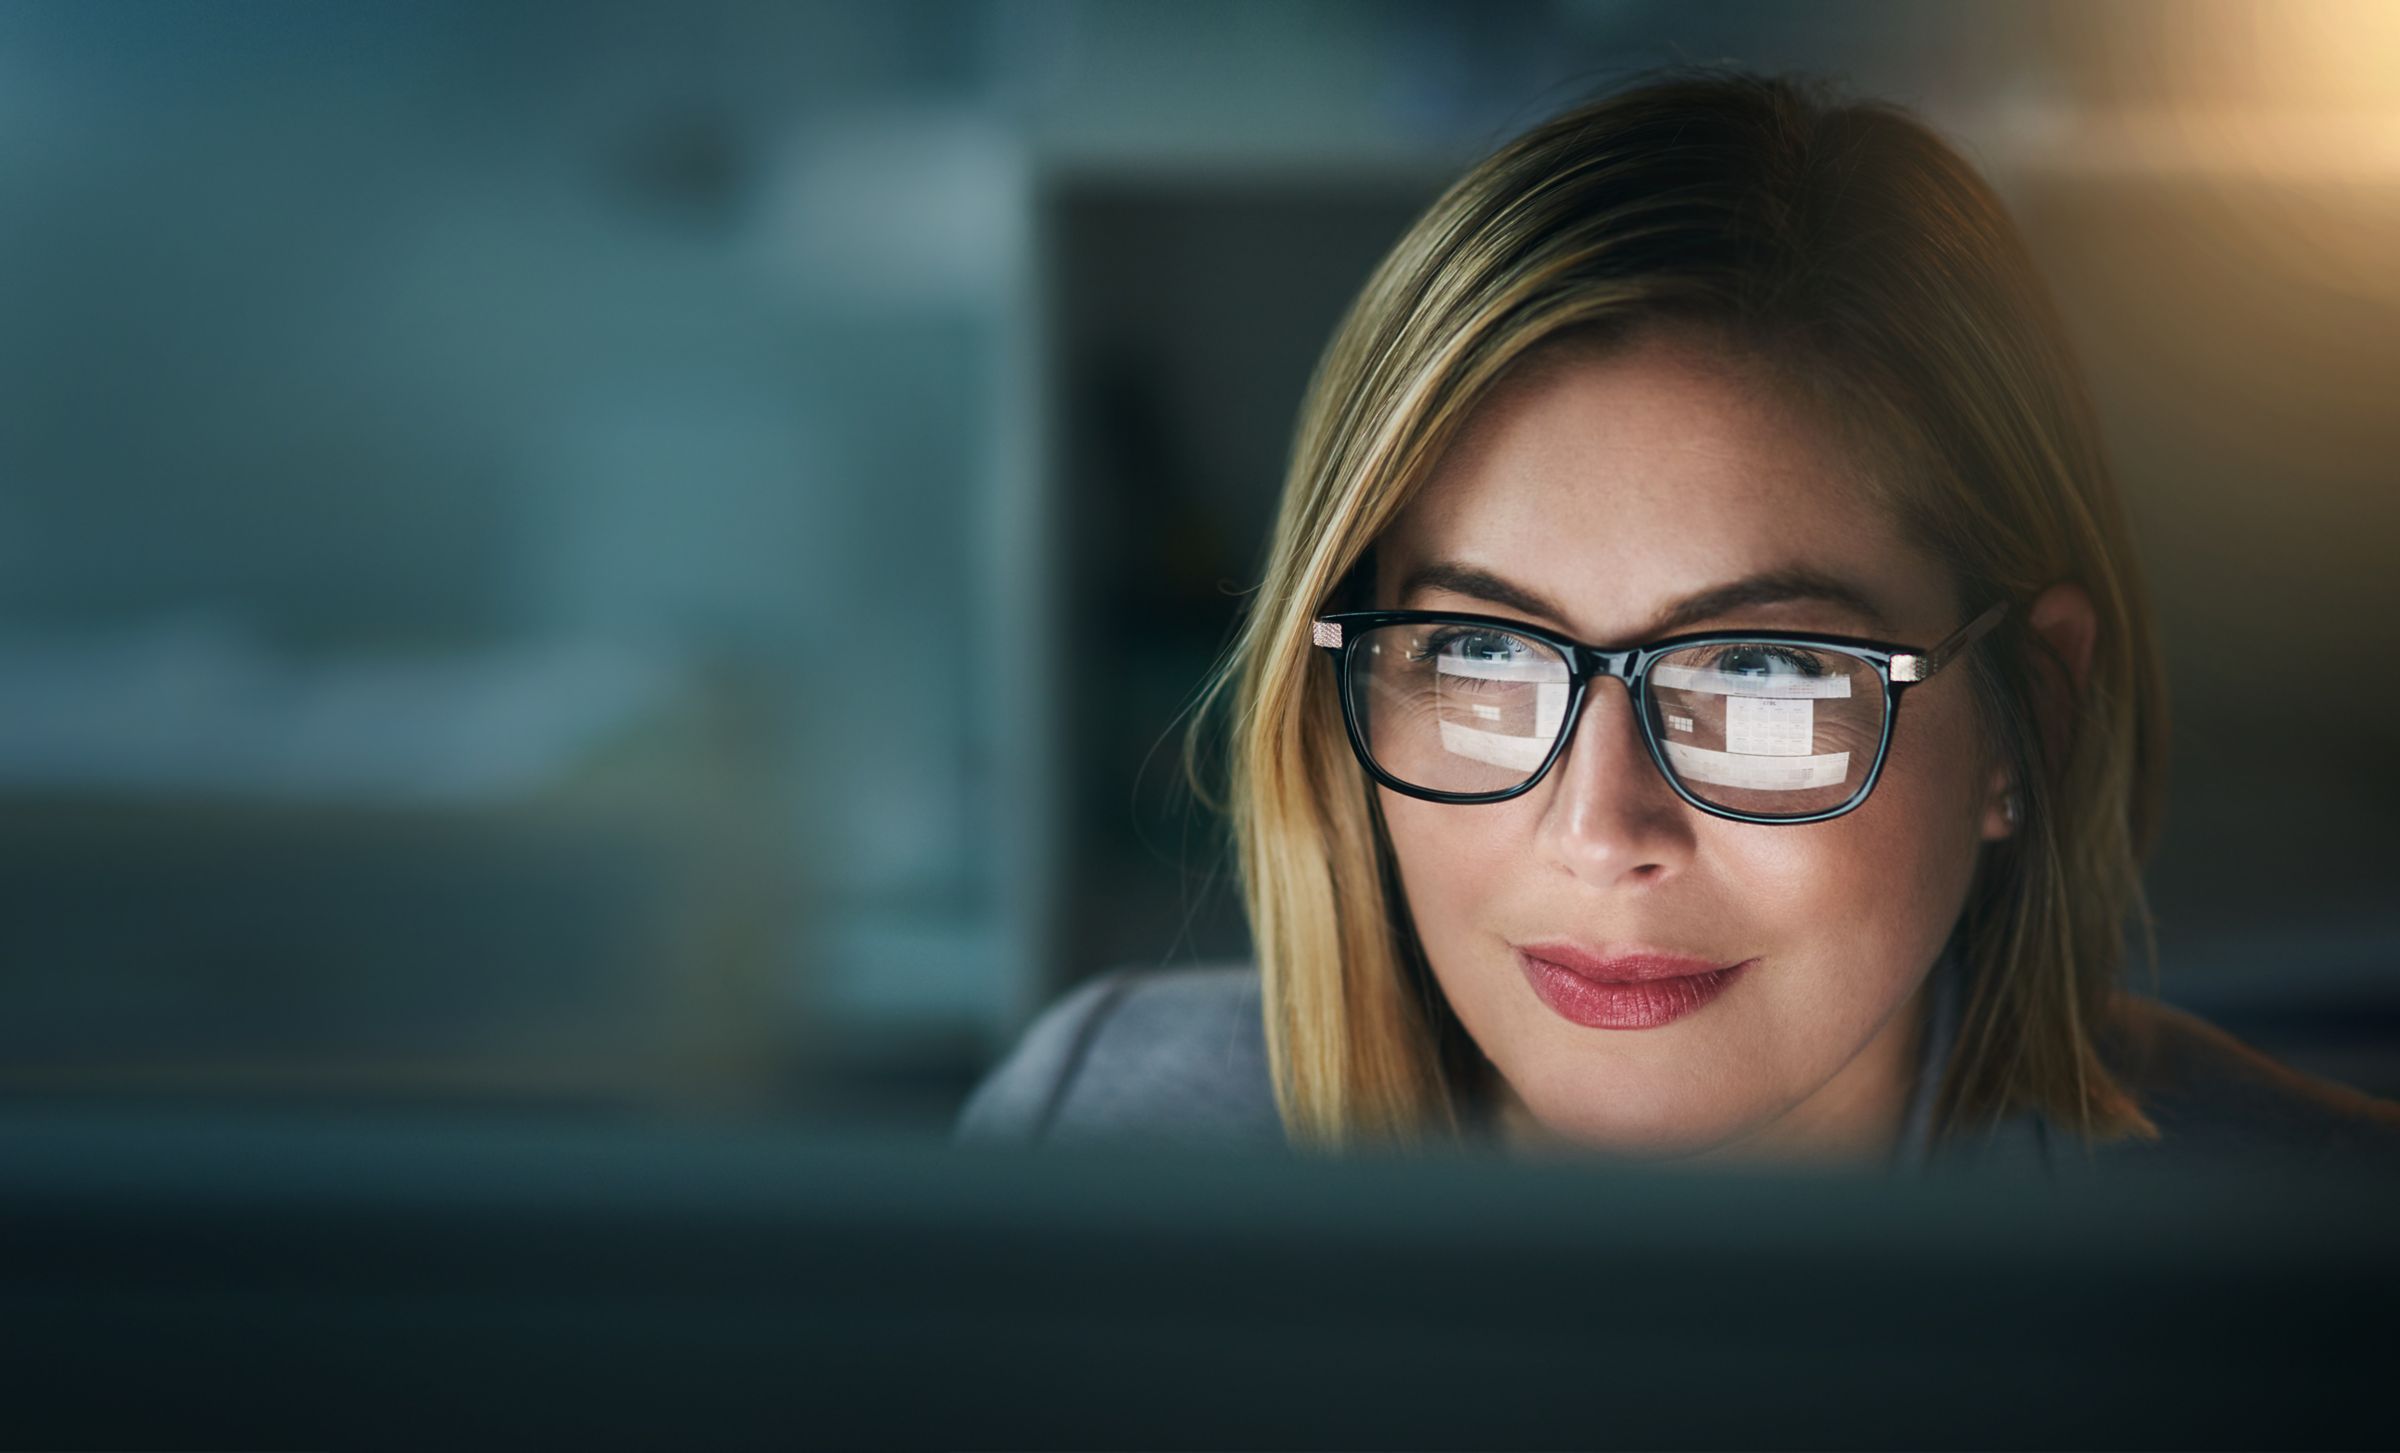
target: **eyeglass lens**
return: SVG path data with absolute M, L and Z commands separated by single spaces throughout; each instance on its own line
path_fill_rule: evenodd
M 1729 810 L 1761 816 L 1804 816 L 1836 808 L 1853 797 L 1874 764 L 1886 707 L 1881 675 L 1861 657 L 1773 642 L 1721 642 L 1679 649 L 1651 665 L 1648 681 L 1650 725 L 1678 782 L 1697 799 Z M 1437 793 L 1480 794 L 1508 791 L 1537 773 L 1562 730 L 1572 685 L 1568 661 L 1556 648 L 1527 636 L 1469 623 L 1434 622 L 1376 626 L 1358 638 L 1351 685 L 1354 710 L 1373 763 L 1397 780 Z

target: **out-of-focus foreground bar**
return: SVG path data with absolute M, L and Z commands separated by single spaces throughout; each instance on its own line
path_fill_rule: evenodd
M 1324 1161 L 1235 1152 L 977 1152 L 910 1138 L 617 1122 L 14 1111 L 0 1122 L 0 1281 L 10 1373 L 0 1439 L 13 1446 L 1311 1446 L 2322 1446 L 2390 1443 L 2400 1184 L 2391 1166 L 2052 1185 L 1979 1173 L 1921 1182 L 1490 1161 L 1461 1154 Z

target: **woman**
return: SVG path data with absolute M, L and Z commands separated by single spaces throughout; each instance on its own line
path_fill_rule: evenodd
M 1445 193 L 1394 247 L 1343 321 L 1310 386 L 1263 585 L 1204 709 L 1230 709 L 1230 806 L 1257 966 L 1104 976 L 1054 1005 L 967 1106 L 962 1136 L 1013 1139 L 1103 1130 L 1257 1137 L 1309 1148 L 1451 1144 L 1680 1160 L 1918 1166 L 1957 1152 L 2025 1159 L 2400 1146 L 2400 1107 L 2296 1074 L 2194 1018 L 2116 989 L 2128 917 L 2150 929 L 2138 871 L 2159 825 L 2168 709 L 2142 583 L 2079 380 L 2052 311 L 2001 205 L 1961 159 L 1905 113 L 1751 75 L 1707 73 L 1659 80 L 1563 114 L 1501 148 Z

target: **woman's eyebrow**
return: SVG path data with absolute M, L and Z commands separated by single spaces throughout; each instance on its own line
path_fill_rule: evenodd
M 1631 638 L 1639 640 L 1656 639 L 1745 608 L 1807 600 L 1829 603 L 1861 617 L 1880 630 L 1891 630 L 1890 620 L 1862 588 L 1835 575 L 1807 566 L 1788 566 L 1763 571 L 1704 589 L 1674 602 Z M 1439 590 L 1478 599 L 1564 624 L 1569 617 L 1539 592 L 1506 580 L 1480 567 L 1453 561 L 1431 561 L 1417 567 L 1404 578 L 1400 597 L 1403 601 L 1422 590 Z

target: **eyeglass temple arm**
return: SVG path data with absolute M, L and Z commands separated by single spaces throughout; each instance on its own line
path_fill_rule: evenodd
M 1912 683 L 1929 679 L 2000 620 L 2008 610 L 2008 602 L 2004 600 L 1994 603 L 1972 620 L 1963 625 L 1949 637 L 1926 652 L 1897 653 L 1890 660 L 1890 676 L 1895 682 Z

